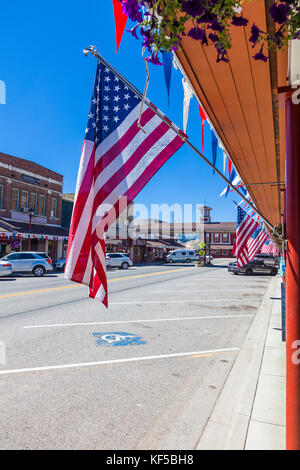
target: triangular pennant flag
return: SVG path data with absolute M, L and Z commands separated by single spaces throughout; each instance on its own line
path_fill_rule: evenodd
M 166 51 L 162 54 L 162 58 L 164 70 L 164 74 L 166 83 L 168 98 L 168 103 L 169 105 L 170 89 L 172 72 L 172 68 L 173 58 L 171 53 Z
M 216 166 L 217 155 L 218 141 L 213 131 L 211 131 L 212 139 L 212 160 L 213 166 Z M 215 172 L 213 169 L 213 174 L 215 174 Z
M 223 150 L 223 172 L 225 176 L 226 167 L 227 155 Z
M 184 99 L 183 118 L 183 124 L 184 134 L 186 131 L 188 121 L 189 109 L 190 101 L 193 95 L 193 93 L 187 80 L 183 77 L 182 81 L 184 92 Z
M 203 154 L 204 144 L 204 124 L 206 120 L 207 119 L 205 114 L 201 106 L 199 104 L 199 109 L 201 121 L 202 127 L 202 152 Z
M 119 48 L 122 38 L 126 25 L 127 21 L 127 15 L 123 12 L 122 5 L 119 1 L 120 0 L 113 0 L 113 4 L 115 21 L 116 35 L 117 51 L 117 53 Z

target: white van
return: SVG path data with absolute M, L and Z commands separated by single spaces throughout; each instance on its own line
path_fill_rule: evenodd
M 176 249 L 178 250 L 171 251 L 167 256 L 167 262 L 173 263 L 176 262 L 184 262 L 189 263 L 193 261 L 197 261 L 198 257 L 198 256 L 194 250 L 182 249 Z

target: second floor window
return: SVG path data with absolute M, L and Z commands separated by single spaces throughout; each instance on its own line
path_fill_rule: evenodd
M 11 201 L 11 209 L 15 211 L 18 211 L 19 209 L 19 189 L 15 188 L 12 188 Z
M 45 196 L 43 195 L 39 195 L 38 204 L 38 215 L 40 215 L 44 216 L 45 214 Z
M 56 198 L 52 198 L 51 203 L 51 217 L 56 218 L 57 208 L 57 200 Z
M 223 241 L 224 243 L 228 243 L 228 234 L 223 234 Z
M 0 209 L 3 209 L 3 199 L 4 189 L 2 184 L 0 184 Z
M 23 208 L 28 208 L 29 196 L 29 195 L 28 191 L 22 190 L 21 193 L 21 200 L 20 207 Z
M 30 207 L 32 210 L 33 208 L 34 214 L 37 214 L 37 193 L 31 193 L 30 198 Z
M 219 233 L 215 233 L 214 236 L 214 240 L 215 242 L 219 242 Z

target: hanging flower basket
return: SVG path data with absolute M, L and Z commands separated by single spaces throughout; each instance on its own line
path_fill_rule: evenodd
M 183 37 L 187 35 L 203 45 L 214 44 L 216 51 L 216 61 L 229 61 L 227 52 L 231 47 L 230 27 L 246 27 L 250 21 L 242 15 L 242 5 L 245 0 L 120 0 L 124 12 L 136 25 L 129 31 L 137 39 L 141 37 L 143 41 L 143 47 L 147 48 L 150 54 L 147 60 L 155 64 L 161 64 L 157 53 L 175 51 L 179 48 Z M 248 39 L 255 50 L 254 59 L 267 62 L 268 58 L 263 49 L 275 46 L 277 50 L 286 46 L 291 39 L 300 39 L 300 0 L 286 0 L 284 1 L 274 1 L 269 10 L 271 16 L 276 26 L 276 31 L 271 33 L 261 30 L 259 24 L 252 23 L 251 28 L 251 34 Z M 187 22 L 193 23 L 187 32 Z

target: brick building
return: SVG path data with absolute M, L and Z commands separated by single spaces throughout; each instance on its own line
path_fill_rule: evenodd
M 62 196 L 63 176 L 49 169 L 28 160 L 0 153 L 0 256 L 4 256 L 8 252 L 16 250 L 25 251 L 45 251 L 54 259 L 63 256 L 66 250 L 68 231 L 61 226 L 62 206 Z

